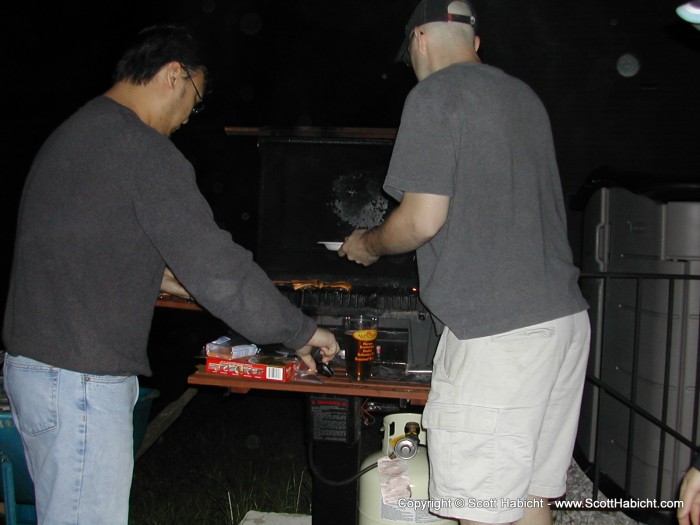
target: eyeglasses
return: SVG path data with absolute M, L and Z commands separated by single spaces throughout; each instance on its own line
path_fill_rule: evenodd
M 195 90 L 196 94 L 199 99 L 199 101 L 193 106 L 192 110 L 192 114 L 198 114 L 205 109 L 203 98 L 198 90 L 196 85 L 193 80 L 189 70 L 183 63 L 181 66 L 186 72 L 188 78 L 192 84 Z

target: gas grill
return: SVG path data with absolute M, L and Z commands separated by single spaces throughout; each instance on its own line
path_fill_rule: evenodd
M 298 130 L 266 130 L 258 135 L 258 148 L 261 160 L 260 189 L 256 260 L 289 299 L 320 324 L 336 331 L 341 327 L 343 317 L 354 313 L 369 312 L 379 316 L 378 363 L 411 372 L 429 372 L 438 339 L 431 316 L 418 297 L 418 278 L 414 252 L 383 257 L 372 266 L 364 267 L 339 256 L 319 243 L 329 241 L 342 242 L 355 228 L 370 228 L 381 223 L 398 204 L 381 190 L 393 148 L 395 131 L 350 128 L 314 129 Z

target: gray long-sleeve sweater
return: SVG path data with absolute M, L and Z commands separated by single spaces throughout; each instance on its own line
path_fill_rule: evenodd
M 28 176 L 21 202 L 13 266 L 2 337 L 9 352 L 63 368 L 86 373 L 116 375 L 151 374 L 147 356 L 147 341 L 163 271 L 166 264 L 203 307 L 246 338 L 261 344 L 277 342 L 295 350 L 307 344 L 317 325 L 281 295 L 251 255 L 215 224 L 211 209 L 197 188 L 193 168 L 168 138 L 143 123 L 135 113 L 102 95 L 87 103 L 52 134 L 39 151 Z

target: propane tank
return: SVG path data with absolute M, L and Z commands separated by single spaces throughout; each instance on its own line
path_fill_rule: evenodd
M 381 450 L 372 454 L 363 461 L 361 468 L 364 469 L 381 460 L 395 462 L 393 465 L 383 464 L 390 466 L 392 471 L 402 472 L 408 479 L 405 494 L 396 501 L 385 503 L 382 497 L 379 467 L 364 473 L 360 479 L 359 500 L 359 525 L 388 525 L 425 523 L 454 525 L 455 521 L 444 519 L 429 513 L 428 494 L 429 468 L 427 454 L 427 433 L 422 427 L 422 414 L 405 413 L 387 415 L 383 421 L 384 436 Z M 391 484 L 397 486 L 401 492 L 402 480 L 394 479 Z

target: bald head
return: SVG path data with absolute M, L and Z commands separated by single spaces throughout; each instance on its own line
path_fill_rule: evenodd
M 472 25 L 464 23 L 450 21 L 448 22 L 431 22 L 420 26 L 422 30 L 430 34 L 435 43 L 443 47 L 445 52 L 449 52 L 452 48 L 456 51 L 461 50 L 475 50 L 475 31 Z M 470 8 L 464 2 L 452 2 L 448 7 L 448 13 L 466 16 L 472 16 Z
M 451 22 L 433 22 L 424 25 L 425 31 L 435 32 L 435 37 L 440 39 L 447 45 L 453 44 L 456 47 L 474 47 L 475 33 L 473 25 L 463 23 Z M 452 2 L 448 7 L 448 13 L 466 16 L 473 16 L 468 6 L 462 2 Z
M 421 80 L 434 72 L 459 62 L 480 62 L 477 52 L 480 43 L 479 38 L 475 33 L 473 25 L 455 21 L 426 23 L 414 29 L 414 38 L 415 42 L 411 42 L 410 52 L 412 64 L 417 77 Z M 448 14 L 469 17 L 474 16 L 468 5 L 463 2 L 457 1 L 448 4 Z

